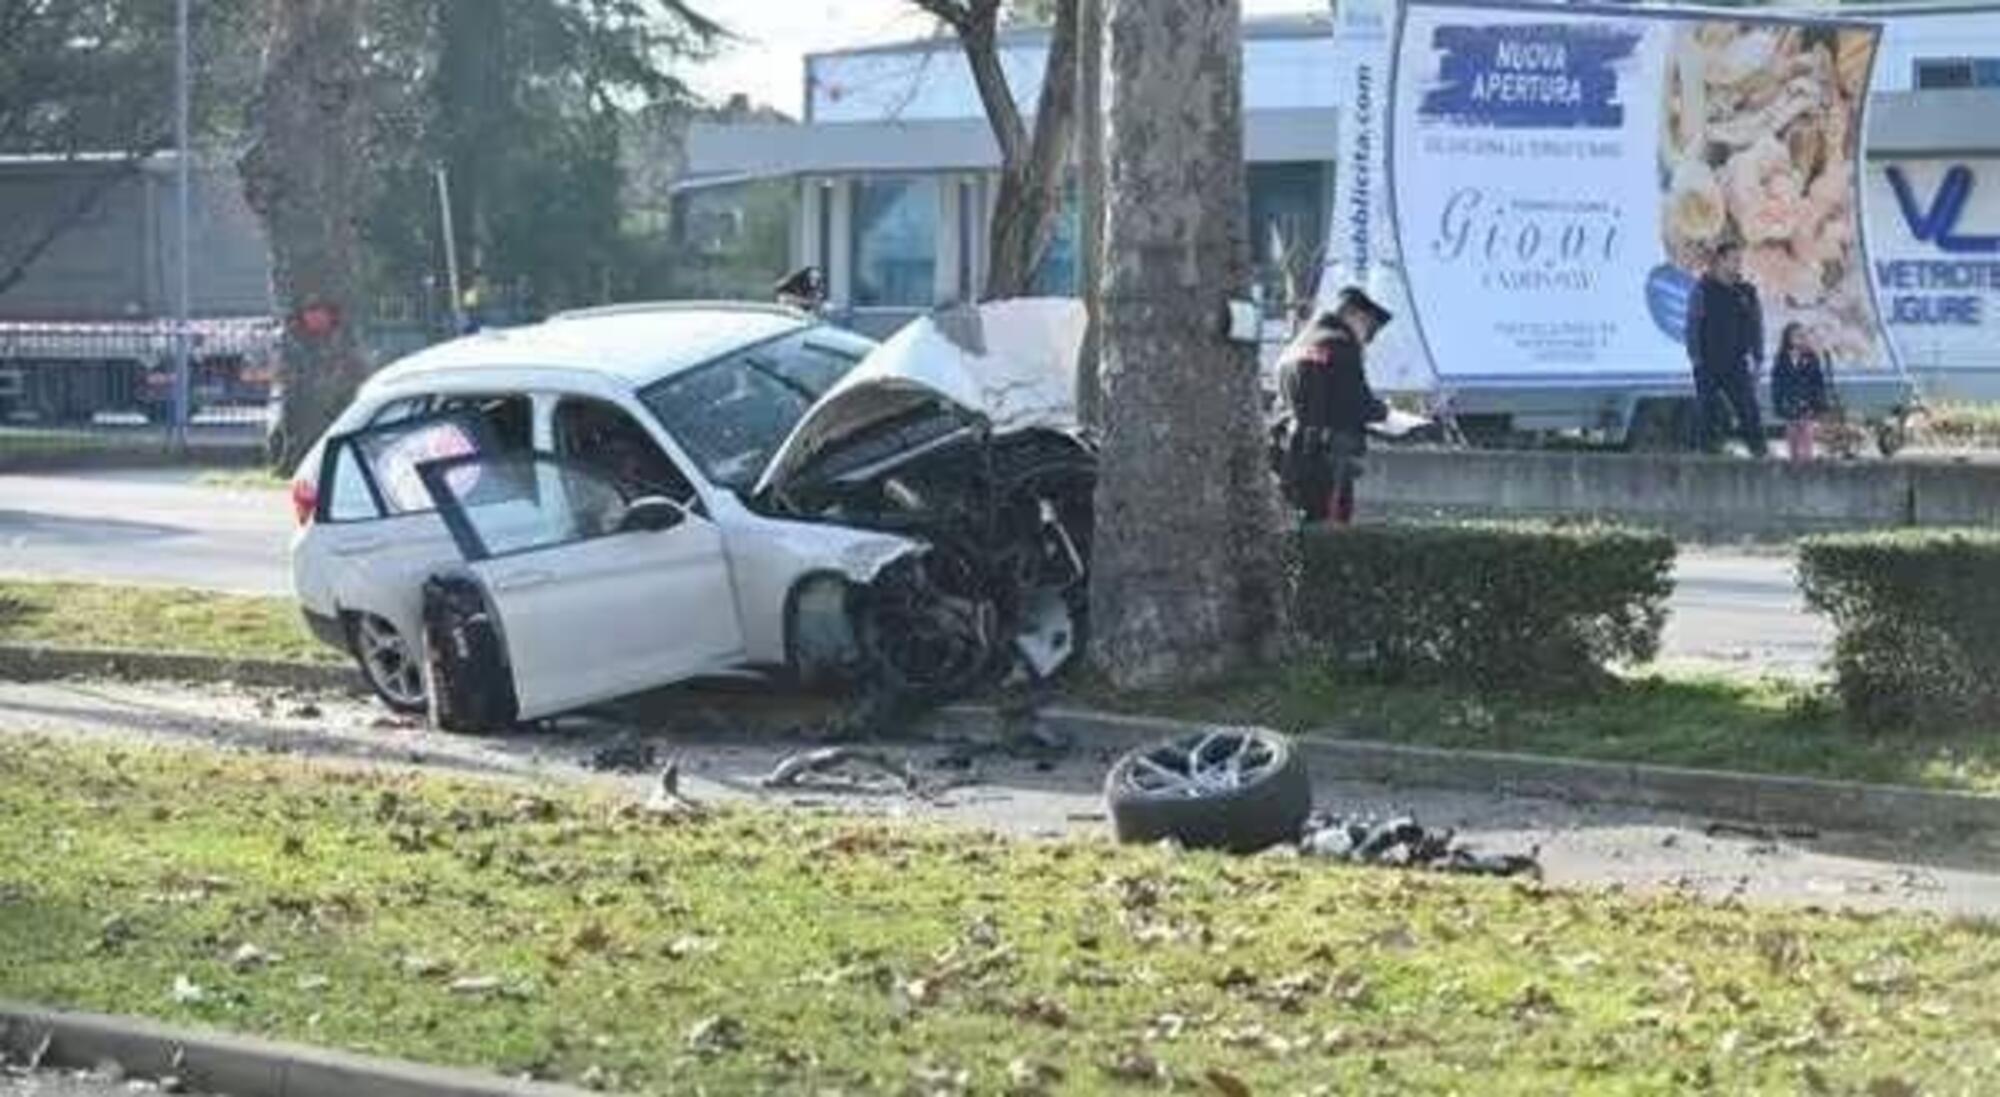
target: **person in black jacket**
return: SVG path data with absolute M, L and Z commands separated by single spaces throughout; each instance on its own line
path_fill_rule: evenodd
M 1793 321 L 1783 329 L 1773 365 L 1771 381 L 1772 406 L 1777 417 L 1786 423 L 1786 437 L 1791 460 L 1795 462 L 1812 461 L 1815 423 L 1831 408 L 1827 380 L 1822 358 L 1802 324 Z
M 1354 514 L 1354 486 L 1366 448 L 1366 425 L 1386 419 L 1387 409 L 1368 385 L 1364 361 L 1365 347 L 1392 318 L 1392 314 L 1356 287 L 1342 292 L 1334 309 L 1316 318 L 1286 352 L 1280 363 L 1280 389 L 1292 419 L 1281 465 L 1281 478 L 1286 499 L 1311 523 L 1349 524 Z
M 1712 452 L 1717 448 L 1719 427 L 1726 410 L 1733 412 L 1742 439 L 1754 456 L 1763 457 L 1767 452 L 1754 375 L 1763 362 L 1764 332 L 1762 309 L 1756 289 L 1742 275 L 1740 243 L 1727 240 L 1716 248 L 1707 273 L 1697 282 L 1690 295 L 1686 320 L 1685 343 L 1692 367 L 1697 403 L 1695 422 L 1697 448 Z

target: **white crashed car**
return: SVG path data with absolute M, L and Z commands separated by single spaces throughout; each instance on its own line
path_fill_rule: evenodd
M 469 730 L 540 718 L 687 679 L 748 671 L 851 680 L 935 697 L 1014 667 L 1048 674 L 1075 650 L 1082 612 L 1095 458 L 1076 427 L 1069 384 L 1084 320 L 1075 301 L 1021 299 L 922 318 L 880 345 L 790 309 L 756 305 L 644 305 L 589 310 L 455 340 L 398 361 L 371 378 L 301 467 L 292 494 L 300 525 L 293 543 L 294 590 L 316 634 L 354 654 L 368 682 L 388 705 Z

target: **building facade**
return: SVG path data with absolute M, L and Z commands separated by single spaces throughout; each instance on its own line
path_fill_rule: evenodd
M 971 76 L 953 38 L 941 38 L 809 57 L 805 64 L 805 117 L 802 124 L 698 126 L 690 136 L 689 188 L 749 178 L 792 180 L 799 192 L 790 248 L 795 265 L 820 264 L 828 274 L 832 311 L 863 330 L 882 333 L 930 307 L 979 295 L 998 159 Z M 1917 239 L 1893 195 L 1892 172 L 1926 195 L 1937 195 L 1947 172 L 1962 164 L 1973 174 L 1973 199 L 1952 206 L 1966 218 L 1946 246 L 2000 231 L 1981 223 L 2000 191 L 2000 54 L 2000 8 L 1896 5 L 1842 9 L 1885 21 L 1868 120 L 1867 228 L 1878 255 L 1906 261 L 1942 252 L 1936 239 Z M 1318 269 L 1333 201 L 1339 98 L 1331 63 L 1331 20 L 1315 15 L 1250 20 L 1245 27 L 1245 147 L 1251 238 L 1261 296 L 1274 310 L 1286 297 L 1288 272 L 1294 282 Z M 1899 321 L 1885 298 L 1893 334 L 1918 377 L 1968 367 L 1991 368 L 2000 398 L 2000 276 L 1991 277 L 1995 300 L 1976 307 L 1962 299 L 1935 306 L 1905 302 Z M 1024 105 L 1036 101 L 1047 49 L 1045 30 L 1007 31 L 1001 54 L 1013 91 Z M 1076 220 L 1071 210 L 1044 262 L 1039 282 L 1048 293 L 1070 293 L 1076 286 Z M 1876 271 L 1878 277 L 1922 277 L 1899 266 Z M 1992 274 L 1983 267 L 1963 274 L 1974 281 Z

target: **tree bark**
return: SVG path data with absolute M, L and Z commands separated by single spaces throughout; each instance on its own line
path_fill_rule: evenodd
M 263 221 L 270 243 L 274 295 L 286 324 L 282 347 L 280 412 L 270 438 L 270 456 L 275 466 L 288 469 L 302 457 L 350 398 L 368 372 L 358 328 L 365 321 L 362 220 L 367 206 L 369 121 L 362 42 L 364 0 L 288 0 L 271 6 L 273 23 L 252 123 L 252 141 L 238 164 L 248 203 Z
M 1279 507 L 1265 455 L 1253 347 L 1227 341 L 1222 324 L 1228 300 L 1245 295 L 1250 274 L 1242 140 L 1240 16 L 1239 0 L 1106 0 L 1107 194 L 1102 339 L 1103 431 L 1093 554 L 1091 658 L 1116 686 L 1138 688 L 1203 680 L 1273 656 L 1284 633 L 1286 597 Z
M 1081 260 L 1080 289 L 1087 311 L 1086 329 L 1077 369 L 1075 398 L 1079 422 L 1092 430 L 1100 424 L 1101 394 L 1099 379 L 1105 192 L 1103 89 L 1103 38 L 1104 0 L 1079 0 L 1076 13 L 1078 42 L 1077 101 L 1081 219 L 1079 249 Z

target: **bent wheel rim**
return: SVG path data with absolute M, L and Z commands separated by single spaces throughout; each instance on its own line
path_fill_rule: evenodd
M 409 645 L 392 625 L 378 616 L 362 616 L 355 627 L 361 665 L 377 689 L 397 704 L 416 706 L 425 703 L 425 694 L 422 670 Z
M 1201 799 L 1230 794 L 1269 776 L 1279 766 L 1279 754 L 1272 742 L 1260 735 L 1240 731 L 1218 730 L 1160 745 L 1134 757 L 1122 776 L 1122 783 L 1129 791 L 1155 798 L 1178 799 Z

